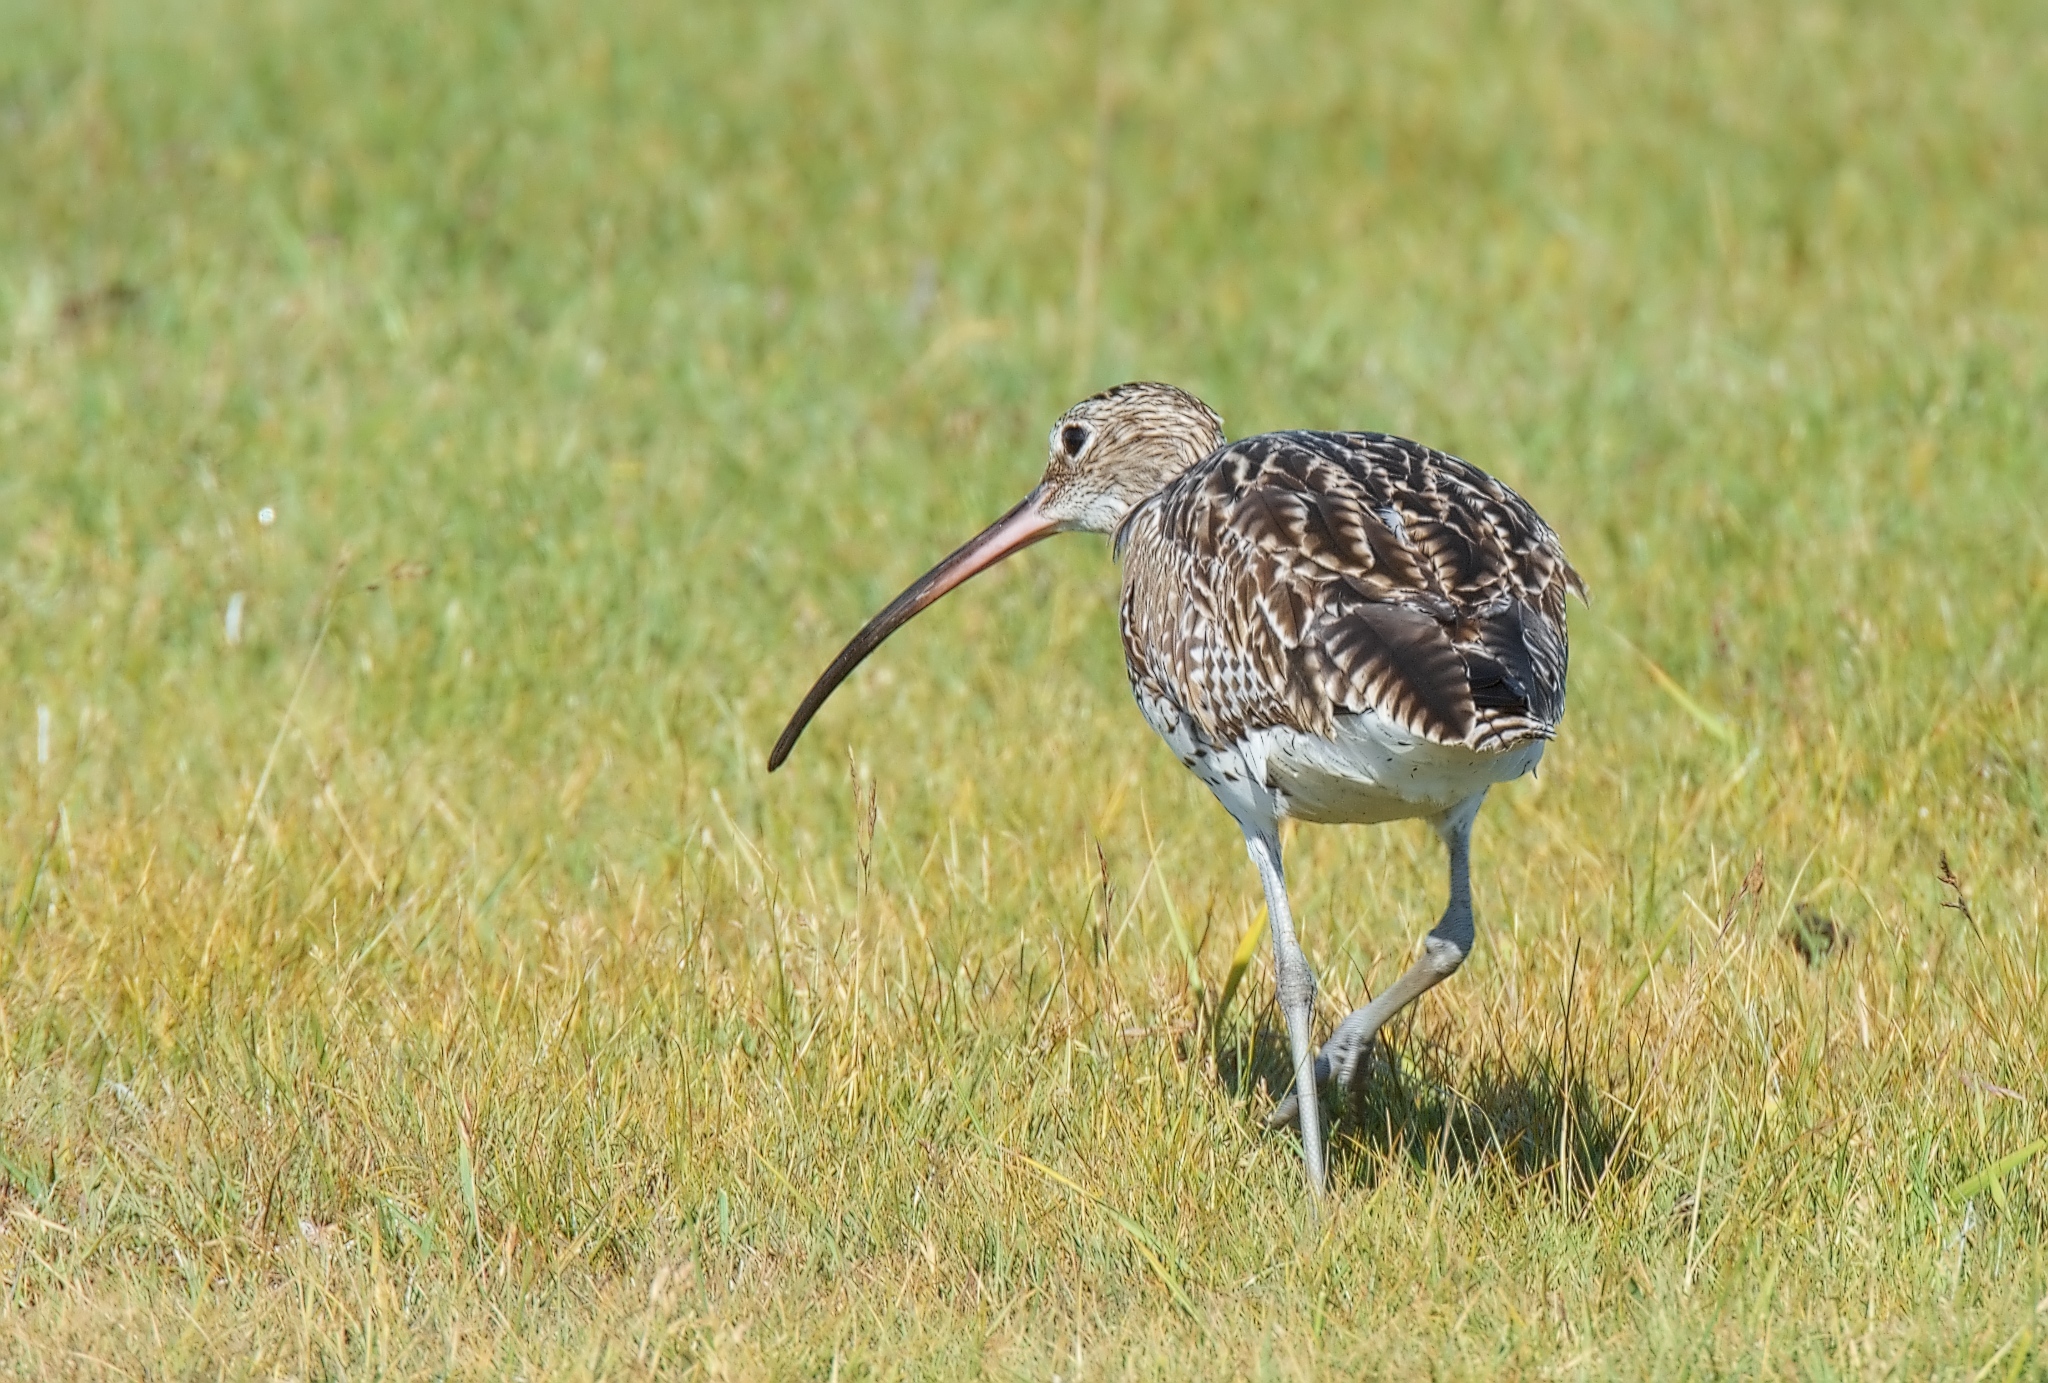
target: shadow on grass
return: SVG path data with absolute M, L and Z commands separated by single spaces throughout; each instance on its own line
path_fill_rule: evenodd
M 1519 1057 L 1502 1049 L 1473 1061 L 1459 1061 L 1455 1052 L 1424 1041 L 1384 1034 L 1356 1091 L 1326 1090 L 1325 1110 L 1331 1132 L 1331 1176 L 1338 1184 L 1369 1184 L 1387 1162 L 1400 1158 L 1433 1175 L 1470 1175 L 1499 1170 L 1562 1199 L 1579 1200 L 1606 1181 L 1628 1182 L 1641 1173 L 1640 1124 L 1629 1115 L 1639 1096 L 1638 1065 L 1631 1054 L 1606 1054 L 1601 1080 L 1589 1076 L 1577 1042 Z M 1291 1060 L 1286 1035 L 1265 1024 L 1219 1039 L 1212 1048 L 1220 1082 L 1241 1099 L 1263 1086 L 1263 1097 L 1249 1101 L 1260 1118 L 1292 1083 Z

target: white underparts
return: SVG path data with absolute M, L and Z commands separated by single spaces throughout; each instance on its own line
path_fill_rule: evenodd
M 1318 823 L 1370 823 L 1436 817 L 1492 785 L 1531 773 L 1542 757 L 1546 741 L 1533 740 L 1492 752 L 1442 745 L 1405 730 L 1376 711 L 1340 716 L 1335 735 L 1326 738 L 1283 727 L 1256 730 L 1228 747 L 1210 744 L 1197 737 L 1190 722 L 1174 707 L 1139 700 L 1142 713 L 1183 763 L 1199 776 L 1240 823 L 1249 826 L 1285 818 Z

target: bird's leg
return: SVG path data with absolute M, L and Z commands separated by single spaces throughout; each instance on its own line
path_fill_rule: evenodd
M 1288 1032 L 1294 1071 L 1293 1092 L 1286 1097 L 1290 1108 L 1298 1112 L 1305 1172 L 1311 1191 L 1320 1197 L 1326 1187 L 1326 1162 L 1315 1073 L 1316 1063 L 1310 1034 L 1316 981 L 1296 937 L 1286 892 L 1278 836 L 1270 827 L 1246 832 L 1248 850 L 1260 873 L 1266 899 L 1275 957 L 1277 998 Z
M 1354 1088 L 1379 1029 L 1412 1001 L 1457 970 L 1473 945 L 1475 932 L 1469 877 L 1469 846 L 1472 822 L 1485 796 L 1483 789 L 1432 822 L 1447 848 L 1449 859 L 1449 900 L 1440 921 L 1423 940 L 1420 955 L 1392 986 L 1346 1017 L 1323 1046 L 1315 1065 L 1319 1085 L 1333 1081 L 1348 1090 Z M 1294 1116 L 1291 1096 L 1268 1116 L 1268 1127 L 1280 1128 Z

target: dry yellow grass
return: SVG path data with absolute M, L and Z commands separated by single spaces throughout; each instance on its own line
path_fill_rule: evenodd
M 996 1376 L 2043 1377 L 2048 1329 L 2048 938 L 2048 559 L 2041 462 L 2048 436 L 2048 31 L 2030 6 L 1232 8 L 1183 3 L 1096 9 L 583 6 L 0 4 L 0 860 L 0 1358 L 19 1376 Z M 946 602 L 860 673 L 772 782 L 760 760 L 795 695 L 861 616 L 1031 482 L 1046 424 L 1077 391 L 1131 375 L 1174 378 L 1214 401 L 1239 433 L 1287 425 L 1386 427 L 1459 451 L 1516 484 L 1555 522 L 1597 598 L 1574 616 L 1573 708 L 1541 780 L 1498 792 L 1477 834 L 1478 953 L 1399 1030 L 1393 1062 L 1339 1132 L 1329 1213 L 1310 1216 L 1293 1143 L 1256 1132 L 1274 1059 L 1263 956 L 1220 1021 L 1216 1001 L 1257 895 L 1231 823 L 1144 731 L 1121 684 L 1108 558 L 1084 541 L 1049 545 Z M 1331 1015 L 1392 975 L 1441 902 L 1437 848 L 1421 827 L 1300 831 L 1290 844 L 1299 911 Z M 1791 940 L 1802 926 L 1846 938 L 1812 964 Z

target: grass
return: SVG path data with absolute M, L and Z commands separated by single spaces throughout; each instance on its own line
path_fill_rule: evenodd
M 0 2 L 0 1343 L 17 1376 L 580 1377 L 2048 1377 L 2048 750 L 2048 161 L 2048 28 L 2033 5 L 1169 5 L 971 8 L 255 0 Z M 859 619 L 1032 483 L 1050 418 L 1081 392 L 1134 375 L 1190 385 L 1244 433 L 1283 425 L 1384 427 L 1448 447 L 1504 475 L 1551 517 L 1596 596 L 1573 616 L 1572 712 L 1540 779 L 1497 792 L 1477 832 L 1478 953 L 1398 1031 L 1395 1062 L 1338 1130 L 1328 1213 L 1305 1206 L 1295 1144 L 1257 1131 L 1277 1062 L 1265 958 L 1216 1012 L 1258 892 L 1229 820 L 1147 735 L 1123 689 L 1107 555 L 1079 538 L 1041 548 L 929 613 L 853 681 L 772 781 L 762 756 L 801 689 Z M 1290 862 L 1328 1016 L 1390 979 L 1441 903 L 1438 848 L 1418 825 L 1296 832 Z

